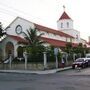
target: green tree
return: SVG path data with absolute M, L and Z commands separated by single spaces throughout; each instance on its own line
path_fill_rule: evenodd
M 82 58 L 84 55 L 84 50 L 85 50 L 82 43 L 79 43 L 79 44 L 76 49 L 76 53 L 82 54 L 81 55 Z
M 68 42 L 67 44 L 66 42 L 65 52 L 67 52 L 69 54 L 73 52 L 73 50 L 72 43 Z
M 73 58 L 73 47 L 71 42 L 67 42 L 66 44 L 65 51 L 68 55 L 68 60 L 72 60 Z
M 45 50 L 45 48 L 43 44 L 44 44 L 44 41 L 41 40 L 41 35 L 42 37 L 43 33 L 39 34 L 37 29 L 35 28 L 29 28 L 31 29 L 27 30 L 26 34 L 24 31 L 24 37 L 27 41 L 28 43 L 25 47 L 24 49 L 29 53 L 28 60 L 30 62 L 42 62 L 43 60 L 43 53 Z
M 54 49 L 55 47 L 50 45 L 50 46 L 47 47 L 47 53 L 49 54 L 47 54 L 49 57 L 48 61 L 51 62 L 55 62 L 55 58 Z M 59 51 L 58 52 L 58 56 L 57 54 L 58 60 L 58 62 L 61 62 L 62 53 Z M 58 49 L 59 49 L 59 48 L 58 47 Z
M 26 47 L 27 52 L 32 53 L 30 54 L 35 54 L 41 52 L 43 52 L 45 49 L 44 44 L 43 46 L 44 42 L 44 41 L 41 40 L 41 35 L 42 37 L 43 33 L 39 34 L 38 33 L 36 28 L 32 29 L 31 27 L 28 31 L 27 29 L 27 33 L 24 33 L 25 37 L 25 38 L 28 42 L 28 45 Z
M 49 62 L 54 61 L 55 61 L 54 48 L 54 47 L 50 45 L 50 46 L 47 47 L 47 50 L 48 54 L 47 54 L 49 58 L 48 60 Z
M 3 30 L 1 22 L 0 23 L 0 38 L 4 35 L 7 33 L 3 31 L 5 30 Z

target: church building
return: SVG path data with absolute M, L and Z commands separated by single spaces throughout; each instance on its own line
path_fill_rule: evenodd
M 87 44 L 86 41 L 80 38 L 80 32 L 74 29 L 73 26 L 73 21 L 69 15 L 68 17 L 68 14 L 64 11 L 60 18 L 58 19 L 57 24 L 57 29 L 53 29 L 48 27 L 37 24 L 23 18 L 19 17 L 18 17 L 14 20 L 9 25 L 6 29 L 7 36 L 0 42 L 0 55 L 2 55 L 4 59 L 8 57 L 9 53 L 11 53 L 13 57 L 17 57 L 18 55 L 18 48 L 20 48 L 24 46 L 27 42 L 24 38 L 24 36 L 23 32 L 28 33 L 26 32 L 28 28 L 29 31 L 29 28 L 37 28 L 38 32 L 38 34 L 43 33 L 45 34 L 43 35 L 42 36 L 42 40 L 46 42 L 45 46 L 46 45 L 51 45 L 55 47 L 65 47 L 67 42 L 71 42 L 73 46 L 74 47 L 78 45 L 80 43 L 82 43 L 86 45 Z M 22 54 L 23 56 L 23 52 L 22 50 Z M 21 44 L 22 43 L 24 44 Z

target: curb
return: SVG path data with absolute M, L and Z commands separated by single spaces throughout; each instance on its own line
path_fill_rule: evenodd
M 50 70 L 39 71 L 35 71 L 25 70 L 0 70 L 1 73 L 12 73 L 25 74 L 52 74 L 63 71 L 71 69 L 71 67 L 65 67 L 67 68 L 62 68 Z
M 57 73 L 58 72 L 69 70 L 73 68 L 71 66 L 69 67 L 57 69 Z

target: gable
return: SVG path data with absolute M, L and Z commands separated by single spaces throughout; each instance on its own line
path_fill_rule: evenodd
M 19 26 L 21 26 L 22 30 L 22 32 L 27 32 L 25 31 L 31 27 L 32 29 L 34 26 L 34 24 L 33 23 L 26 20 L 22 18 L 18 17 L 8 26 L 11 27 L 6 29 L 7 34 L 12 35 L 18 36 L 23 38 L 23 33 L 18 34 L 16 31 L 16 28 Z

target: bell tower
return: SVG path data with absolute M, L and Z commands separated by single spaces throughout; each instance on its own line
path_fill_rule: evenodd
M 61 16 L 57 22 L 57 29 L 72 36 L 74 37 L 74 43 L 79 43 L 80 41 L 80 32 L 79 31 L 74 29 L 73 26 L 73 21 L 70 17 L 66 12 L 65 10 L 65 6 L 63 6 L 64 11 Z
M 64 30 L 69 29 L 73 29 L 73 21 L 66 12 L 65 10 L 65 6 L 63 6 L 64 12 L 63 13 L 57 22 L 57 26 L 58 30 L 63 30 L 66 29 Z

